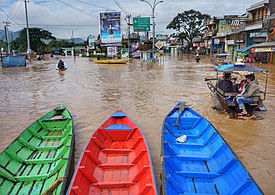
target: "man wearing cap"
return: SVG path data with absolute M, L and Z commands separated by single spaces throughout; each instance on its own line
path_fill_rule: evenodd
M 245 108 L 244 103 L 249 103 L 258 102 L 259 100 L 260 94 L 260 90 L 258 81 L 255 80 L 255 78 L 254 74 L 250 74 L 245 76 L 246 78 L 247 84 L 243 93 L 238 95 L 237 98 L 237 102 L 239 106 L 239 110 L 240 109 L 244 110 L 239 114 L 244 115 L 248 114 Z

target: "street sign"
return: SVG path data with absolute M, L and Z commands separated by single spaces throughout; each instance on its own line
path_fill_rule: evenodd
M 155 45 L 158 49 L 162 48 L 164 46 L 164 42 L 162 41 L 158 41 Z
M 163 39 L 163 34 L 157 34 L 156 37 L 156 39 L 160 40 Z
M 133 23 L 134 31 L 150 31 L 150 17 L 137 17 L 133 18 Z

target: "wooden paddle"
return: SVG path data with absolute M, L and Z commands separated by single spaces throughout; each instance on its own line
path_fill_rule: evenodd
M 48 195 L 52 194 L 53 191 L 58 187 L 60 183 L 64 181 L 65 177 L 59 177 L 54 183 L 54 184 L 47 189 L 43 194 L 44 195 Z

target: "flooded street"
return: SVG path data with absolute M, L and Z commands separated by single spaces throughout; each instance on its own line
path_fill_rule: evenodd
M 237 155 L 264 192 L 266 194 L 274 194 L 275 176 L 275 128 L 274 124 L 275 118 L 275 65 L 263 65 L 259 67 L 268 69 L 270 72 L 267 99 L 264 103 L 269 111 L 259 114 L 264 120 L 232 120 L 225 114 L 221 114 L 211 108 L 212 104 L 211 95 L 204 81 L 205 77 L 215 76 L 215 72 L 211 68 L 209 57 L 204 57 L 200 63 L 194 63 L 194 56 L 181 55 L 179 56 L 165 56 L 164 64 L 142 64 L 138 59 L 126 65 L 98 65 L 86 58 L 76 58 L 75 62 L 72 57 L 64 58 L 69 67 L 63 74 L 54 69 L 58 59 L 50 59 L 46 61 L 34 61 L 25 68 L 0 69 L 0 123 L 1 129 L 0 133 L 1 151 L 5 148 L 27 127 L 37 119 L 60 104 L 64 104 L 70 111 L 74 119 L 76 139 L 76 160 L 78 159 L 91 134 L 114 112 L 118 109 L 125 111 L 144 133 L 150 147 L 158 186 L 160 185 L 159 176 L 161 172 L 161 161 L 160 157 L 162 121 L 168 112 L 180 101 L 184 101 L 212 123 L 228 143 Z

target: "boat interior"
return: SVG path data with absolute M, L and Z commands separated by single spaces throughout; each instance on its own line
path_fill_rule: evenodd
M 163 135 L 162 139 L 163 145 L 163 170 L 164 178 L 163 185 L 165 186 L 166 194 L 240 194 L 254 194 L 258 192 L 258 188 L 244 167 L 223 139 L 208 121 L 190 109 L 186 109 L 183 113 L 177 125 L 175 125 L 179 114 L 178 110 L 174 109 L 167 117 L 164 122 L 163 129 Z M 184 135 L 188 136 L 184 143 L 177 141 L 177 138 Z
M 64 174 L 67 170 L 68 160 L 70 157 L 72 141 L 72 121 L 69 112 L 64 108 L 58 109 L 52 111 L 35 122 L 31 125 L 12 143 L 0 154 L 0 172 L 2 176 L 0 179 L 0 194 L 41 194 L 47 191 L 60 177 L 64 177 Z M 55 191 L 59 191 L 63 187 L 59 184 Z M 62 179 L 59 183 L 62 183 Z
M 91 138 L 83 153 L 82 159 L 79 163 L 77 172 L 73 181 L 69 194 L 150 194 L 156 194 L 154 178 L 150 160 L 148 148 L 141 132 L 129 118 L 122 112 L 117 112 L 102 125 L 94 134 Z

